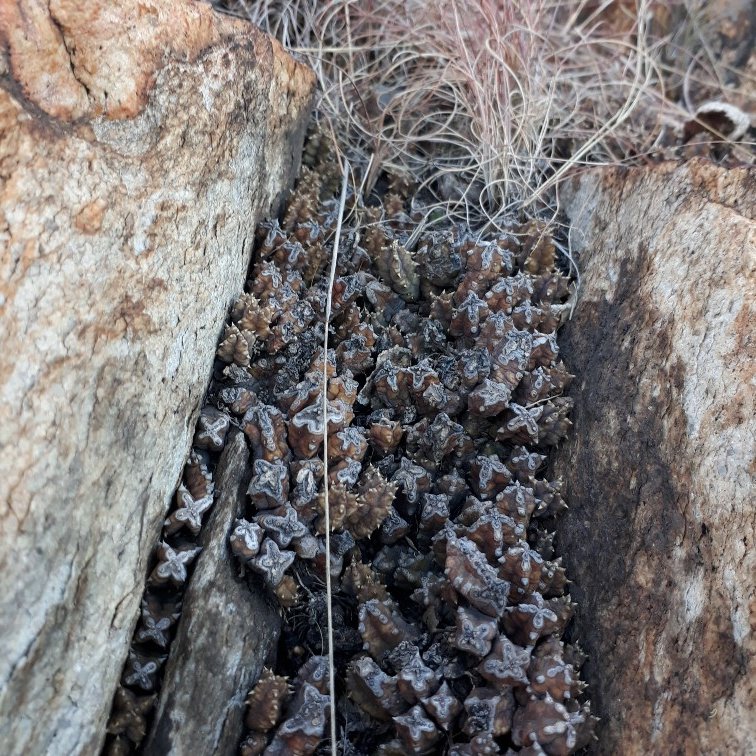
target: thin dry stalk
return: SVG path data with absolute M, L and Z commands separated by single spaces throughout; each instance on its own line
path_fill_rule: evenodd
M 341 194 L 330 268 L 325 317 L 323 365 L 322 405 L 323 419 L 324 505 L 325 533 L 325 548 L 327 615 L 327 649 L 329 672 L 330 716 L 331 756 L 337 756 L 335 676 L 333 618 L 333 602 L 331 568 L 331 550 L 330 537 L 331 531 L 329 493 L 328 462 L 328 401 L 327 397 L 328 375 L 328 336 L 332 307 L 332 296 L 346 197 L 350 169 L 348 161 L 344 159 Z

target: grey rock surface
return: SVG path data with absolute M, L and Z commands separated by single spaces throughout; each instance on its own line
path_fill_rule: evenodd
M 72 754 L 97 752 L 105 734 L 105 722 L 136 620 L 149 558 L 182 468 L 228 306 L 241 291 L 251 252 L 255 222 L 285 191 L 295 171 L 311 100 L 314 76 L 272 40 L 243 21 L 215 13 L 209 5 L 185 0 L 132 0 L 80 3 L 19 0 L 0 6 L 0 418 L 0 741 L 4 754 Z
M 556 472 L 565 478 L 569 510 L 558 522 L 558 543 L 578 606 L 574 634 L 590 655 L 585 672 L 595 713 L 600 716 L 596 752 L 604 754 L 749 753 L 756 728 L 756 512 L 754 508 L 756 435 L 754 398 L 756 363 L 756 170 L 748 167 L 726 170 L 703 160 L 644 169 L 589 171 L 565 187 L 560 198 L 572 225 L 573 251 L 579 255 L 583 289 L 573 318 L 561 332 L 562 356 L 576 378 L 569 392 L 575 397 L 574 432 L 557 453 Z
M 182 614 L 171 650 L 152 728 L 142 752 L 147 756 L 161 756 L 168 753 L 234 754 L 242 737 L 244 700 L 258 678 L 267 658 L 274 652 L 280 630 L 280 616 L 270 600 L 265 597 L 262 585 L 257 590 L 239 575 L 238 563 L 229 552 L 228 540 L 235 518 L 242 516 L 252 472 L 244 434 L 236 430 L 224 450 L 215 477 L 218 492 L 213 510 L 200 535 L 199 542 L 203 549 L 184 597 Z

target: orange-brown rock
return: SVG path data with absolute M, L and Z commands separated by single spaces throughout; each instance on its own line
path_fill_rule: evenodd
M 277 199 L 292 177 L 310 104 L 313 75 L 247 22 L 215 13 L 208 4 L 183 0 L 74 1 L 9 0 L 0 4 L 0 376 L 0 638 L 0 741 L 9 753 L 95 753 L 103 737 L 105 721 L 136 618 L 148 561 L 184 461 L 227 308 L 243 287 L 256 221 Z
M 597 752 L 604 754 L 750 753 L 756 728 L 756 514 L 754 504 L 756 417 L 754 401 L 756 270 L 756 171 L 748 167 L 726 170 L 704 161 L 683 164 L 666 163 L 652 169 L 590 171 L 563 188 L 561 200 L 573 225 L 571 236 L 582 273 L 581 299 L 561 338 L 565 364 L 577 376 L 569 392 L 575 397 L 574 432 L 561 446 L 556 464 L 570 508 L 558 524 L 559 542 L 578 607 L 574 634 L 590 656 L 585 669 L 595 713 L 599 716 Z

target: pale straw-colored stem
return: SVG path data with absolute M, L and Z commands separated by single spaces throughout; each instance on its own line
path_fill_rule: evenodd
M 329 494 L 328 459 L 328 401 L 327 397 L 328 377 L 328 342 L 329 328 L 332 306 L 332 294 L 336 271 L 337 260 L 345 205 L 349 173 L 349 164 L 345 157 L 343 163 L 342 185 L 338 215 L 330 268 L 326 306 L 324 336 L 323 371 L 322 403 L 323 421 L 324 502 L 326 591 L 327 605 L 327 640 L 329 675 L 330 711 L 330 735 L 332 756 L 337 756 L 336 708 L 332 592 L 330 536 L 331 532 Z

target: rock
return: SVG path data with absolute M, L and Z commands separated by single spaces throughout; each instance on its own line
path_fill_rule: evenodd
M 203 549 L 184 597 L 183 612 L 171 650 L 152 728 L 142 752 L 146 756 L 157 756 L 169 753 L 235 753 L 242 736 L 244 699 L 258 678 L 267 657 L 275 647 L 280 630 L 280 616 L 265 598 L 262 587 L 249 586 L 239 575 L 238 564 L 229 553 L 228 540 L 235 518 L 241 517 L 252 472 L 244 435 L 237 430 L 223 452 L 215 477 L 219 493 L 212 513 L 198 540 Z
M 700 161 L 645 169 L 589 171 L 563 188 L 561 202 L 573 225 L 572 236 L 582 273 L 581 296 L 573 318 L 561 332 L 562 355 L 576 378 L 570 393 L 575 397 L 574 432 L 557 454 L 556 472 L 564 477 L 569 510 L 558 525 L 559 547 L 574 585 L 571 592 L 579 606 L 574 633 L 590 656 L 585 671 L 595 711 L 600 717 L 597 753 L 748 753 L 756 726 L 756 641 L 754 637 L 756 574 L 754 492 L 754 323 L 756 319 L 756 174 L 752 168 L 726 170 Z
M 103 739 L 105 722 L 137 616 L 148 560 L 179 477 L 228 306 L 241 290 L 249 261 L 255 223 L 289 184 L 298 160 L 313 84 L 313 75 L 249 23 L 215 13 L 209 5 L 188 0 L 122 0 L 118 3 L 17 0 L 0 4 L 0 208 L 0 350 L 0 638 L 0 741 L 10 753 L 94 753 Z

